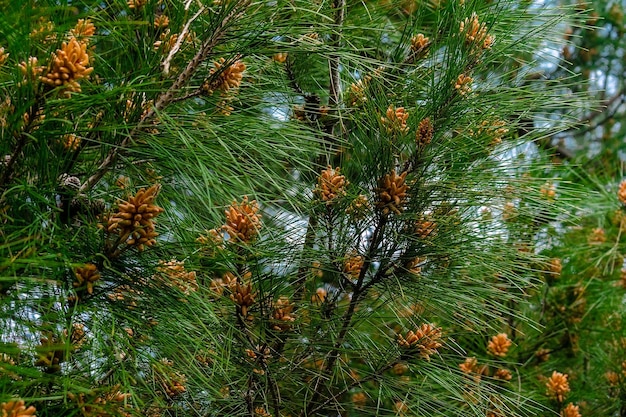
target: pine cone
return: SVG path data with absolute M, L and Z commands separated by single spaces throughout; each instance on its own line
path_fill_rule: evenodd
M 295 319 L 293 312 L 294 306 L 286 296 L 279 297 L 274 306 L 274 310 L 272 315 L 275 322 L 273 328 L 274 330 L 281 331 L 287 330 Z
M 203 84 L 202 88 L 207 94 L 211 94 L 218 89 L 224 93 L 231 89 L 235 89 L 239 87 L 243 78 L 243 73 L 246 69 L 246 65 L 242 61 L 238 60 L 226 67 L 225 66 L 226 61 L 223 57 L 214 62 L 214 67 L 210 71 L 210 78 Z
M 185 375 L 172 369 L 174 363 L 166 358 L 164 358 L 153 366 L 156 378 L 168 397 L 173 398 L 185 392 L 187 379 Z
M 508 350 L 512 343 L 508 338 L 508 337 L 504 332 L 493 337 L 488 344 L 487 349 L 490 354 L 501 357 L 505 357 L 508 351 Z
M 252 294 L 252 287 L 251 282 L 244 286 L 237 282 L 233 288 L 233 292 L 230 297 L 235 303 L 239 305 L 241 313 L 244 318 L 248 316 L 248 308 L 254 304 L 256 294 Z
M 401 213 L 404 204 L 407 198 L 408 187 L 405 182 L 408 172 L 406 171 L 398 176 L 394 170 L 390 174 L 386 174 L 379 182 L 379 186 L 377 190 L 378 201 L 376 203 L 376 207 L 381 210 L 383 214 L 387 215 L 391 211 L 397 214 Z
M 2 410 L 2 417 L 24 417 L 29 416 L 36 417 L 36 408 L 33 406 L 26 408 L 25 404 L 23 400 L 17 400 L 13 401 L 9 401 L 0 405 L 0 410 Z
M 79 288 L 85 286 L 89 295 L 93 293 L 94 283 L 100 279 L 100 275 L 97 269 L 96 265 L 89 263 L 83 267 L 79 267 L 75 269 L 75 274 L 77 281 L 73 283 L 73 287 Z
M 509 381 L 512 379 L 512 375 L 510 371 L 506 369 L 498 369 L 494 374 L 494 378 L 504 381 Z
M 619 188 L 617 195 L 618 195 L 618 200 L 624 205 L 626 205 L 626 180 L 625 180 L 620 183 Z
M 0 47 L 0 66 L 1 66 L 7 61 L 10 54 L 5 52 L 5 51 L 4 47 Z
M 386 117 L 381 117 L 381 121 L 385 127 L 388 133 L 396 133 L 405 134 L 409 131 L 409 127 L 407 125 L 407 120 L 410 114 L 402 107 L 395 108 L 393 105 L 389 105 L 389 106 L 386 112 Z
M 419 33 L 411 38 L 411 51 L 416 54 L 421 54 L 426 51 L 430 44 L 430 39 L 426 37 L 421 33 Z
M 567 379 L 568 375 L 553 370 L 553 373 L 546 383 L 547 391 L 547 395 L 551 398 L 555 399 L 559 402 L 563 402 L 564 398 L 570 391 L 569 383 Z
M 360 275 L 364 262 L 363 257 L 356 254 L 356 253 L 352 253 L 344 260 L 343 272 L 348 275 L 351 279 L 356 280 Z
M 416 144 L 421 148 L 429 144 L 432 140 L 434 132 L 434 127 L 430 119 L 431 118 L 425 118 L 419 123 L 418 128 L 416 134 Z
M 480 23 L 477 13 L 472 13 L 471 17 L 467 18 L 460 23 L 459 32 L 465 36 L 465 41 L 467 45 L 474 45 L 481 49 L 490 49 L 495 39 L 493 36 L 487 34 L 487 29 L 485 23 Z
M 229 234 L 231 240 L 239 241 L 244 243 L 248 243 L 252 241 L 257 237 L 261 224 L 260 219 L 261 215 L 257 213 L 259 209 L 256 199 L 248 203 L 248 197 L 244 197 L 241 203 L 233 202 L 230 207 L 229 210 L 225 211 L 226 217 L 226 224 L 221 228 Z
M 75 38 L 79 39 L 87 44 L 89 42 L 89 38 L 95 34 L 95 27 L 90 19 L 85 20 L 80 18 L 75 26 L 70 32 Z
M 340 168 L 333 169 L 330 165 L 323 171 L 318 178 L 318 183 L 313 192 L 323 201 L 327 204 L 332 204 L 336 199 L 345 195 L 346 194 L 345 187 L 350 183 L 346 180 L 345 176 L 340 174 Z
M 160 261 L 160 266 L 156 269 L 168 277 L 169 281 L 167 284 L 178 287 L 184 294 L 189 295 L 191 291 L 196 291 L 199 287 L 196 280 L 196 271 L 186 271 L 184 265 L 184 261 L 172 260 L 168 262 Z
M 89 56 L 87 53 L 87 44 L 79 42 L 76 38 L 72 38 L 67 42 L 63 42 L 62 47 L 53 54 L 48 73 L 40 78 L 42 82 L 54 87 L 64 86 L 67 92 L 80 92 L 81 88 L 78 81 L 89 76 L 93 69 L 90 65 Z
M 155 237 L 159 235 L 155 230 L 153 219 L 165 210 L 155 205 L 154 201 L 160 189 L 160 185 L 156 184 L 147 189 L 140 189 L 135 196 L 130 197 L 127 201 L 122 202 L 118 204 L 118 212 L 114 214 L 108 219 L 107 230 L 110 233 L 117 233 L 119 237 L 118 243 L 125 243 L 130 246 L 135 246 L 141 251 L 147 246 L 153 246 L 156 242 Z
M 579 406 L 575 406 L 573 403 L 569 403 L 561 412 L 561 417 L 582 417 L 582 416 L 579 411 Z
M 437 328 L 434 324 L 428 324 L 424 323 L 415 332 L 409 331 L 406 336 L 398 335 L 398 343 L 401 347 L 408 348 L 414 348 L 418 349 L 418 356 L 427 360 L 428 360 L 432 354 L 436 353 L 439 348 L 443 346 L 440 341 L 442 334 L 441 328 Z

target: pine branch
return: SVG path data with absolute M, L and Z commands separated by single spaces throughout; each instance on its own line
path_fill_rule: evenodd
M 327 356 L 328 358 L 321 372 L 328 376 L 332 371 L 340 353 L 340 349 L 350 328 L 355 311 L 357 306 L 365 294 L 363 290 L 363 285 L 365 277 L 374 259 L 374 257 L 382 240 L 386 224 L 388 219 L 386 215 L 381 215 L 378 220 L 377 225 L 370 241 L 369 246 L 365 260 L 362 266 L 347 310 L 342 319 L 342 325 L 332 350 Z M 311 415 L 311 410 L 322 395 L 320 388 L 322 376 L 316 378 L 314 393 L 307 406 L 301 415 L 306 416 Z
M 364 383 L 372 380 L 382 375 L 383 373 L 392 368 L 399 362 L 393 360 L 392 362 L 380 368 L 366 377 L 359 379 L 348 385 L 343 389 L 339 392 L 331 396 L 318 406 L 312 409 L 307 415 L 316 415 L 316 413 L 322 410 L 332 402 L 335 401 L 347 393 L 353 388 L 360 386 Z
M 330 84 L 329 89 L 329 106 L 336 109 L 339 103 L 339 99 L 341 94 L 341 82 L 339 69 L 340 65 L 340 54 L 332 54 L 329 59 Z M 331 40 L 330 45 L 333 49 L 338 50 L 340 46 L 343 24 L 345 19 L 346 7 L 345 0 L 333 0 L 333 8 L 335 11 L 334 21 L 335 29 L 331 36 Z
M 205 40 L 191 61 L 187 64 L 186 68 L 182 71 L 169 89 L 158 97 L 154 105 L 150 109 L 140 120 L 135 128 L 124 138 L 120 144 L 112 148 L 99 166 L 96 171 L 80 188 L 80 192 L 84 193 L 94 187 L 106 173 L 114 163 L 117 158 L 119 153 L 127 148 L 131 143 L 134 138 L 151 120 L 156 114 L 164 109 L 174 100 L 175 96 L 191 79 L 201 64 L 211 52 L 225 34 L 227 30 L 228 24 L 237 19 L 245 10 L 252 0 L 239 0 L 232 10 L 226 15 L 215 29 L 210 38 Z

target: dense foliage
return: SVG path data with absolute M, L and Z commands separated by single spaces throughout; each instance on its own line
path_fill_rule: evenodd
M 0 104 L 0 347 L 0 401 L 3 417 L 46 416 L 213 415 L 217 416 L 410 415 L 425 416 L 624 415 L 626 370 L 622 327 L 624 279 L 620 274 L 626 186 L 582 190 L 575 182 L 592 178 L 559 142 L 600 108 L 578 76 L 583 50 L 563 42 L 586 41 L 597 23 L 590 7 L 546 8 L 527 1 L 324 1 L 179 0 L 33 1 L 0 1 L 0 85 L 4 98 Z M 554 166 L 554 150 L 564 163 Z

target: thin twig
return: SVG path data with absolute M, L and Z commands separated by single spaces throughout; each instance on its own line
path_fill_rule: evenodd
M 173 57 L 179 50 L 189 30 L 191 23 L 195 20 L 204 12 L 205 8 L 201 7 L 185 24 L 182 31 L 179 35 L 174 45 L 169 52 L 162 65 L 164 74 L 167 75 L 169 74 L 170 66 L 171 61 Z M 189 9 L 187 4 L 185 10 Z
M 329 93 L 329 106 L 332 108 L 336 108 L 338 104 L 341 93 L 341 83 L 339 70 L 340 62 L 340 58 L 339 54 L 333 54 L 329 59 L 330 80 Z M 338 49 L 341 40 L 342 28 L 345 18 L 345 0 L 333 0 L 333 7 L 335 11 L 334 23 L 336 28 L 335 29 L 331 36 L 331 47 Z
M 202 89 L 198 89 L 188 94 L 180 97 L 174 98 L 171 103 L 175 103 L 179 102 L 184 101 L 191 98 L 197 97 L 203 94 L 203 90 Z
M 296 277 L 296 280 L 292 283 L 295 288 L 294 293 L 294 313 L 303 299 L 304 293 L 307 273 L 309 269 L 309 264 L 307 261 L 307 251 L 312 250 L 315 240 L 315 230 L 317 226 L 317 218 L 312 214 L 309 218 L 305 235 L 305 239 L 302 251 L 302 256 Z
M 309 414 L 313 415 L 324 408 L 334 400 L 339 398 L 346 393 L 351 389 L 375 378 L 394 366 L 399 362 L 393 361 L 376 371 L 366 377 L 360 379 L 352 383 L 347 386 L 342 390 L 336 394 L 332 396 L 318 406 L 311 410 Z
M 328 360 L 321 372 L 328 375 L 332 370 L 339 356 L 339 351 L 348 332 L 357 306 L 365 292 L 363 289 L 363 284 L 368 271 L 373 261 L 374 256 L 382 239 L 387 221 L 389 217 L 383 215 L 379 219 L 371 239 L 365 260 L 361 268 L 360 273 L 347 310 L 342 319 L 342 325 L 332 350 L 328 355 Z M 305 410 L 304 409 L 305 416 L 311 415 L 311 409 L 316 401 L 321 397 L 321 392 L 319 388 L 322 376 L 321 375 L 316 378 L 315 388 L 314 393 Z
M 15 148 L 7 161 L 4 169 L 0 178 L 0 187 L 6 187 L 11 179 L 16 162 L 27 143 L 30 137 L 28 134 L 41 108 L 40 104 L 40 97 L 38 93 L 33 104 L 29 109 L 27 123 L 22 128 L 21 132 L 15 132 L 13 136 L 17 136 L 17 143 Z

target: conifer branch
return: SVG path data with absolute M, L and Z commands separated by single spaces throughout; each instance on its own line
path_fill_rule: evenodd
M 333 54 L 329 59 L 330 80 L 329 93 L 329 106 L 332 108 L 336 108 L 339 103 L 339 99 L 341 94 L 341 82 L 339 70 L 340 62 L 340 56 L 337 54 Z M 336 50 L 339 48 L 341 41 L 342 29 L 345 18 L 345 0 L 333 0 L 333 7 L 335 11 L 334 21 L 335 29 L 331 36 L 330 46 Z
M 299 267 L 296 275 L 296 279 L 293 283 L 294 288 L 294 299 L 295 303 L 294 307 L 294 311 L 297 309 L 304 296 L 306 280 L 307 274 L 309 270 L 309 264 L 307 261 L 307 252 L 312 249 L 315 241 L 317 222 L 315 215 L 310 215 L 305 234 L 305 239 L 301 253 L 302 255 Z
M 169 74 L 170 64 L 173 57 L 179 50 L 181 45 L 187 34 L 189 30 L 189 27 L 193 21 L 194 21 L 205 11 L 204 5 L 186 22 L 184 26 L 182 31 L 178 37 L 175 44 L 169 52 L 162 65 L 164 74 L 167 75 Z M 185 10 L 188 10 L 189 3 L 185 5 Z
M 112 148 L 101 163 L 94 174 L 81 186 L 80 192 L 86 192 L 95 186 L 111 167 L 117 158 L 119 153 L 127 148 L 135 137 L 157 113 L 161 111 L 174 100 L 175 96 L 189 81 L 202 63 L 221 39 L 226 32 L 228 24 L 242 14 L 251 0 L 240 0 L 228 14 L 223 18 L 209 38 L 203 42 L 197 53 L 178 76 L 170 88 L 158 97 L 155 103 L 143 117 L 139 121 L 136 127 L 124 138 L 120 144 Z
M 22 127 L 21 133 L 15 132 L 14 135 L 17 139 L 17 143 L 11 154 L 5 162 L 5 166 L 0 179 L 0 187 L 6 187 L 9 183 L 13 174 L 15 165 L 24 148 L 29 141 L 29 136 L 28 134 L 41 108 L 39 93 L 35 99 L 35 103 L 31 106 L 26 114 L 28 118 L 26 125 Z
M 371 238 L 365 260 L 362 266 L 347 310 L 342 319 L 342 325 L 334 344 L 331 352 L 327 355 L 328 359 L 321 372 L 326 375 L 330 374 L 339 356 L 340 349 L 350 328 L 355 311 L 357 306 L 365 294 L 363 285 L 365 277 L 382 240 L 388 219 L 387 215 L 381 215 Z M 316 378 L 314 393 L 302 415 L 307 416 L 312 414 L 312 408 L 322 395 L 320 387 L 322 377 L 321 375 Z
M 314 415 L 332 402 L 338 399 L 347 393 L 353 388 L 360 386 L 364 383 L 372 380 L 376 378 L 381 375 L 388 370 L 392 368 L 399 362 L 397 361 L 392 361 L 392 362 L 380 368 L 374 372 L 367 376 L 354 381 L 343 389 L 337 393 L 333 395 L 327 399 L 322 403 L 316 407 L 311 410 L 309 414 Z

